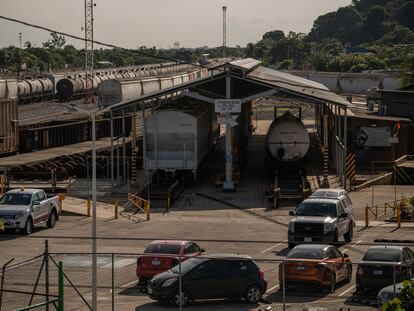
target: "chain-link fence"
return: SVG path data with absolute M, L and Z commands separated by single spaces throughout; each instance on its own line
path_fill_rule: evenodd
M 12 264 L 14 258 L 1 267 L 0 294 L 0 311 L 15 310 L 21 311 L 26 310 L 56 310 L 63 311 L 64 288 L 63 285 L 63 269 L 61 263 L 54 263 L 49 266 L 49 257 L 46 253 L 32 258 L 23 262 Z
M 380 298 L 387 301 L 400 291 L 400 282 L 411 277 L 414 271 L 412 267 L 394 263 L 352 263 L 346 258 L 331 260 L 278 260 L 253 258 L 241 255 L 205 255 L 194 257 L 140 254 L 114 254 L 100 253 L 96 254 L 97 279 L 97 296 L 98 310 L 178 310 L 185 306 L 185 310 L 312 310 L 373 310 L 378 309 L 377 293 L 381 288 L 391 285 Z M 55 253 L 37 257 L 23 263 L 6 268 L 2 276 L 2 287 L 0 305 L 0 311 L 13 310 L 55 299 L 59 295 L 58 276 L 58 261 L 64 266 L 64 310 L 92 310 L 92 266 L 93 258 L 92 254 Z M 33 310 L 55 310 L 54 306 L 41 306 Z

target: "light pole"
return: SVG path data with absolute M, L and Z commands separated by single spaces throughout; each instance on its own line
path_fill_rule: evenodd
M 84 112 L 90 115 L 91 119 L 92 152 L 92 229 L 91 233 L 92 245 L 91 253 L 92 259 L 92 281 L 91 279 L 92 287 L 92 310 L 95 311 L 97 310 L 97 226 L 96 203 L 96 115 L 96 111 L 90 111 L 84 110 L 74 106 L 67 106 L 68 110 Z

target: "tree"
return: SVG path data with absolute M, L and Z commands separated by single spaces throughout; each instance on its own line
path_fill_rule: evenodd
M 382 307 L 381 308 L 382 311 L 396 311 L 413 310 L 414 308 L 414 281 L 411 281 L 407 280 L 403 282 L 403 287 L 399 295 L 393 299 L 384 303 Z
M 278 42 L 284 39 L 285 39 L 285 35 L 283 31 L 279 30 L 273 30 L 275 31 L 271 31 L 264 34 L 262 38 L 263 40 L 268 39 L 270 39 L 276 42 Z
M 366 22 L 370 25 L 373 26 L 382 24 L 388 17 L 388 13 L 385 11 L 383 7 L 379 6 L 375 6 L 371 8 L 368 13 Z
M 31 42 L 30 41 L 26 41 L 24 44 L 24 46 L 26 49 L 30 49 L 32 46 Z
M 407 27 L 414 31 L 414 17 L 413 19 L 414 13 L 414 1 L 412 1 L 404 3 L 398 11 L 397 16 L 397 20 L 399 24 L 405 27 Z
M 56 49 L 60 50 L 65 45 L 66 41 L 65 37 L 64 36 L 60 36 L 55 32 L 53 32 L 50 34 L 52 38 L 42 44 L 44 48 L 51 49 Z

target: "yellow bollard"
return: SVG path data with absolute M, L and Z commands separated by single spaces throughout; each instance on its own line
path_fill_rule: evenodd
M 397 210 L 397 227 L 400 228 L 401 228 L 401 209 L 398 205 Z
M 146 204 L 145 202 L 145 206 L 146 216 L 147 216 L 146 218 L 149 222 L 150 218 L 150 202 L 149 200 Z
M 368 211 L 369 208 L 368 205 L 365 207 L 365 227 L 369 227 Z
M 63 211 L 63 200 L 65 199 L 65 195 L 64 194 L 60 194 L 58 195 L 59 201 L 59 215 L 61 215 Z
M 2 195 L 4 194 L 5 184 L 5 179 L 3 174 L 0 179 L 1 185 L 0 194 Z
M 115 200 L 115 219 L 118 219 L 118 212 L 119 204 L 119 200 Z
M 87 203 L 87 216 L 90 217 L 91 217 L 91 200 L 92 199 L 88 198 Z
M 69 176 L 68 187 L 68 193 L 70 194 L 71 193 L 72 185 L 72 178 L 73 177 Z

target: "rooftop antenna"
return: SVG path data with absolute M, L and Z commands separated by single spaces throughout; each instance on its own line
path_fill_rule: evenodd
M 225 6 L 222 7 L 223 15 L 223 58 L 226 58 L 226 13 L 227 7 Z

